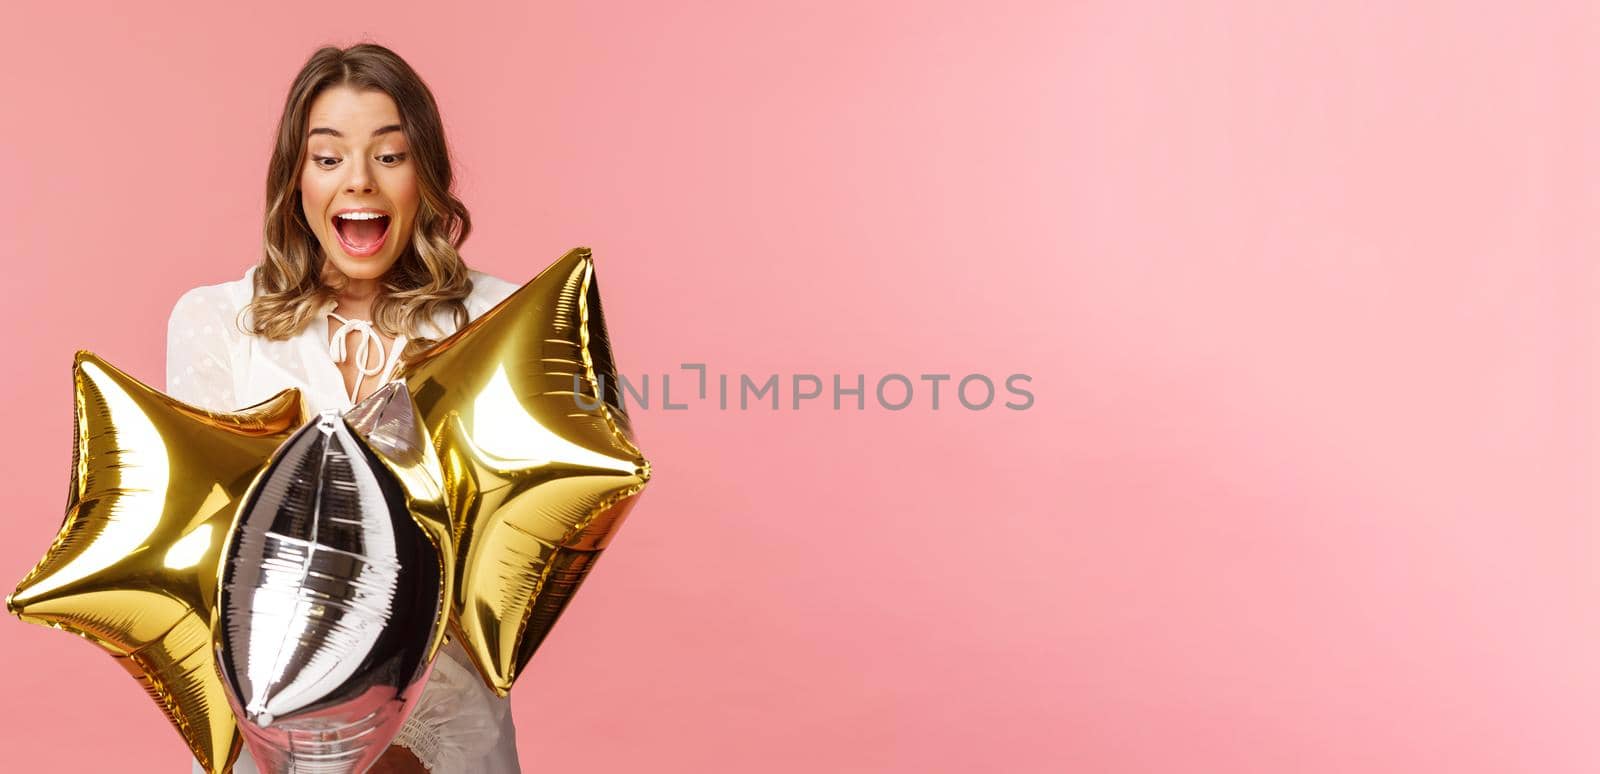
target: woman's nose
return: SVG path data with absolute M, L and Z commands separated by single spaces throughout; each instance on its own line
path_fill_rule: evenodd
M 374 190 L 374 184 L 371 175 L 363 168 L 357 168 L 353 173 L 346 186 L 347 192 L 356 192 L 369 193 Z

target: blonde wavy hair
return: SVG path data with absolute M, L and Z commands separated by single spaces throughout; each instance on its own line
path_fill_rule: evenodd
M 324 254 L 300 204 L 298 185 L 305 158 L 310 106 L 322 91 L 337 86 L 380 90 L 394 99 L 416 168 L 420 199 L 412 233 L 394 265 L 380 280 L 381 290 L 372 304 L 373 325 L 384 335 L 420 336 L 409 340 L 400 357 L 408 358 L 438 341 L 420 337 L 421 324 L 442 309 L 453 315 L 458 328 L 469 320 L 464 300 L 472 289 L 468 268 L 457 251 L 472 229 L 467 207 L 452 193 L 453 174 L 440 116 L 430 89 L 401 57 L 380 44 L 360 43 L 345 49 L 324 46 L 311 56 L 293 82 L 284 105 L 266 181 L 266 206 L 263 239 L 264 254 L 254 273 L 253 299 L 245 310 L 244 329 L 271 339 L 290 339 L 311 324 L 318 309 L 345 285 L 336 269 L 324 281 Z

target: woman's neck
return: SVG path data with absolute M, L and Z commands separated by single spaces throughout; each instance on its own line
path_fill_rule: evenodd
M 370 320 L 372 307 L 382 287 L 378 279 L 347 278 L 344 285 L 337 294 L 336 311 L 345 316 L 354 316 Z

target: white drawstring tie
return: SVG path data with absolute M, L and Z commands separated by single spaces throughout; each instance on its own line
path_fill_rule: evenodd
M 362 383 L 367 376 L 384 373 L 388 360 L 382 340 L 369 321 L 358 319 L 347 319 L 330 310 L 328 314 L 343 324 L 336 330 L 329 346 L 329 354 L 335 363 L 344 363 L 347 356 L 346 336 L 353 330 L 361 335 L 355 354 L 360 375 L 349 397 L 353 405 Z M 369 346 L 372 342 L 377 345 L 379 356 L 377 366 L 368 368 Z

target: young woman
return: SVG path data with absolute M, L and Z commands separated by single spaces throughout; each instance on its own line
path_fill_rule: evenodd
M 182 401 L 219 411 L 250 406 L 288 387 L 299 387 L 312 411 L 350 407 L 390 380 L 400 360 L 429 346 L 493 307 L 517 288 L 513 283 L 467 268 L 457 250 L 470 231 L 469 213 L 452 192 L 452 171 L 439 114 L 430 90 L 407 63 L 382 45 L 362 44 L 345 49 L 322 48 L 309 59 L 292 85 L 282 113 L 267 178 L 263 257 L 238 280 L 191 289 L 179 298 L 168 321 L 167 393 Z M 395 741 L 371 772 L 519 774 L 510 704 L 484 686 L 461 647 L 452 641 L 442 648 L 425 691 Z M 238 774 L 258 774 L 247 750 L 233 770 Z

